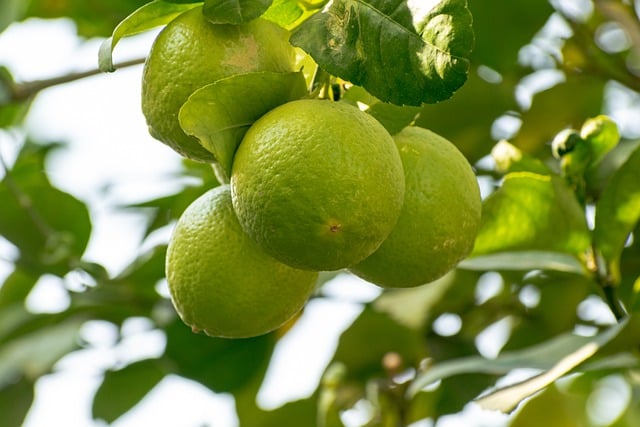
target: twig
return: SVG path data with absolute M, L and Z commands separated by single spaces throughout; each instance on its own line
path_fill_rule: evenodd
M 17 84 L 9 84 L 10 95 L 7 101 L 5 101 L 6 104 L 25 100 L 32 97 L 42 90 L 58 85 L 75 81 L 103 73 L 97 68 L 81 72 L 73 72 L 68 74 L 47 79 L 39 80 Z M 119 69 L 142 64 L 146 58 L 137 58 L 132 60 L 122 62 L 115 67 Z

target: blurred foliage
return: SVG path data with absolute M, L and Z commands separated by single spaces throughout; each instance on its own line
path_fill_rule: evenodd
M 632 2 L 620 0 L 586 2 L 591 7 L 576 12 L 570 2 L 469 0 L 475 38 L 467 81 L 450 100 L 420 107 L 399 107 L 381 102 L 356 86 L 341 94 L 346 102 L 361 103 L 393 133 L 412 121 L 450 138 L 475 166 L 485 195 L 482 225 L 473 255 L 452 272 L 433 283 L 411 289 L 385 290 L 371 302 L 361 303 L 362 312 L 343 333 L 315 392 L 268 411 L 255 402 L 276 348 L 295 322 L 265 336 L 241 340 L 214 339 L 192 333 L 177 317 L 163 291 L 165 243 L 153 239 L 157 232 L 170 227 L 193 200 L 218 183 L 210 166 L 186 161 L 175 178 L 183 188 L 156 198 L 118 206 L 119 210 L 146 218 L 140 253 L 117 275 L 98 263 L 86 261 L 84 253 L 92 236 L 91 210 L 83 201 L 53 186 L 47 175 L 47 157 L 64 145 L 54 141 L 33 141 L 23 123 L 36 92 L 13 80 L 12 71 L 0 65 L 0 130 L 20 145 L 15 159 L 0 158 L 0 236 L 11 270 L 0 286 L 0 426 L 21 426 L 34 398 L 34 386 L 63 357 L 78 350 L 94 348 L 79 332 L 90 321 L 106 322 L 118 331 L 118 342 L 126 338 L 121 328 L 130 319 L 144 318 L 167 339 L 161 355 L 107 368 L 93 400 L 92 416 L 111 424 L 137 405 L 166 375 L 176 375 L 196 382 L 213 391 L 233 394 L 241 427 L 302 426 L 345 427 L 348 414 L 356 412 L 363 426 L 399 426 L 458 413 L 471 401 L 490 403 L 509 413 L 512 402 L 500 395 L 516 389 L 525 398 L 504 422 L 512 426 L 640 426 L 640 382 L 638 316 L 640 309 L 640 201 L 639 184 L 640 141 L 632 128 L 618 122 L 620 141 L 605 141 L 609 153 L 581 157 L 570 148 L 555 159 L 550 144 L 564 129 L 578 129 L 596 115 L 616 113 L 611 87 L 640 98 L 640 23 Z M 74 19 L 81 37 L 108 37 L 122 20 L 144 4 L 146 0 L 6 0 L 0 3 L 0 29 L 29 17 Z M 322 1 L 276 0 L 266 16 L 291 27 L 324 6 Z M 26 300 L 44 279 L 58 283 L 68 299 L 68 305 L 52 313 L 33 312 Z M 315 297 L 330 303 L 335 296 L 325 290 L 346 274 L 326 274 Z M 177 10 L 183 7 L 160 5 L 150 10 Z M 597 140 L 581 135 L 588 144 Z

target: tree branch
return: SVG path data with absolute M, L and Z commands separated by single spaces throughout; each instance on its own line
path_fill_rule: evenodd
M 12 103 L 26 100 L 34 96 L 42 90 L 58 85 L 68 83 L 96 75 L 103 73 L 97 68 L 81 72 L 75 72 L 47 79 L 39 80 L 17 84 L 10 82 L 3 82 L 8 86 L 9 92 L 9 97 L 5 100 L 0 100 L 0 107 Z M 132 60 L 121 62 L 115 67 L 118 69 L 143 64 L 146 58 L 137 58 Z

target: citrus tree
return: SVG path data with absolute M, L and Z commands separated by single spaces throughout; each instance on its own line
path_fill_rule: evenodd
M 0 68 L 0 124 L 3 138 L 18 147 L 15 158 L 0 157 L 0 235 L 11 270 L 0 285 L 0 425 L 21 426 L 32 404 L 35 384 L 66 356 L 91 345 L 79 339 L 82 326 L 96 319 L 120 327 L 131 318 L 144 318 L 166 338 L 162 353 L 106 369 L 93 399 L 92 417 L 110 424 L 135 407 L 167 375 L 179 376 L 233 397 L 240 426 L 320 426 L 325 427 L 439 425 L 446 416 L 473 408 L 504 413 L 504 426 L 635 426 L 640 424 L 640 320 L 640 227 L 640 25 L 638 2 L 626 0 L 543 1 L 469 0 L 258 0 L 58 2 L 9 0 L 0 4 L 0 30 L 29 17 L 74 19 L 80 37 L 102 37 L 97 69 L 36 81 L 15 81 L 9 68 Z M 141 109 L 152 137 L 182 159 L 180 190 L 119 208 L 139 211 L 146 218 L 144 247 L 127 268 L 115 273 L 84 256 L 93 228 L 88 204 L 50 183 L 46 161 L 62 144 L 32 139 L 26 127 L 32 102 L 42 90 L 95 75 L 143 64 L 140 68 Z M 305 314 L 305 305 L 336 298 L 330 288 L 352 284 L 356 277 L 378 292 L 360 304 L 360 314 L 343 332 L 314 392 L 272 410 L 255 402 L 275 350 Z M 70 300 L 67 307 L 51 314 L 30 312 L 25 302 L 42 276 L 58 278 Z M 139 60 L 115 64 L 112 56 L 121 39 L 161 28 L 149 53 Z M 172 229 L 171 237 L 159 243 L 151 237 L 162 229 Z M 125 152 L 126 141 L 115 141 L 113 149 Z

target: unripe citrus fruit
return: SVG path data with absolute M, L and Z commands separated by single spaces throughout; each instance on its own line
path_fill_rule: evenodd
M 288 32 L 272 22 L 259 18 L 242 25 L 211 24 L 203 14 L 201 7 L 196 7 L 180 15 L 169 23 L 159 34 L 154 42 L 143 71 L 142 92 L 142 111 L 146 118 L 150 133 L 157 139 L 167 144 L 181 154 L 195 160 L 210 162 L 214 160 L 212 154 L 200 145 L 195 137 L 186 135 L 179 125 L 178 114 L 180 108 L 194 91 L 217 80 L 237 74 L 261 71 L 288 72 L 293 70 L 295 50 L 288 42 Z
M 318 273 L 294 269 L 277 261 L 263 252 L 242 230 L 233 211 L 229 186 L 225 185 L 210 190 L 192 203 L 181 216 L 172 235 L 167 251 L 166 274 L 173 303 L 182 320 L 196 331 L 201 330 L 211 336 L 237 338 L 261 335 L 277 328 L 295 315 L 304 305 L 314 288 Z
M 403 163 L 406 186 L 404 203 L 400 217 L 393 231 L 376 252 L 350 270 L 359 276 L 383 287 L 411 287 L 431 282 L 444 275 L 471 252 L 479 226 L 481 214 L 481 199 L 476 178 L 469 163 L 460 151 L 448 140 L 424 128 L 409 127 L 394 136 Z
M 232 169 L 231 182 L 233 204 L 241 224 L 247 233 L 267 252 L 281 261 L 298 268 L 317 270 L 335 270 L 355 264 L 373 252 L 390 233 L 398 218 L 404 194 L 404 180 L 400 158 L 392 138 L 382 125 L 369 115 L 346 103 L 323 100 L 298 100 L 280 106 L 263 116 L 250 127 L 236 153 Z

